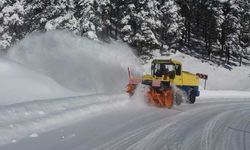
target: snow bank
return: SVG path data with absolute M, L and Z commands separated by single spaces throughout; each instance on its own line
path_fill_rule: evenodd
M 13 62 L 9 60 L 2 58 L 0 58 L 0 78 L 1 82 L 0 87 L 0 105 L 6 105 L 16 103 L 20 103 L 26 101 L 37 100 L 47 98 L 51 98 L 60 97 L 68 95 L 72 95 L 76 94 L 65 89 L 55 82 L 55 81 L 48 77 L 31 70 L 19 64 Z
M 195 73 L 203 73 L 208 75 L 207 88 L 205 89 L 210 90 L 239 90 L 250 91 L 250 67 L 248 66 L 236 67 L 232 67 L 232 69 L 228 69 L 222 66 L 218 66 L 214 64 L 211 64 L 207 62 L 203 62 L 199 59 L 190 56 L 182 53 L 180 52 L 176 52 L 176 54 L 170 54 L 170 56 L 160 56 L 160 52 L 155 52 L 154 54 L 155 58 L 164 59 L 175 59 L 181 61 L 183 66 L 183 69 L 190 72 Z M 146 64 L 144 66 L 144 70 L 148 72 L 144 72 L 146 73 L 150 73 L 150 64 L 152 60 L 151 60 Z M 202 81 L 201 79 L 201 89 L 203 89 L 204 83 L 203 79 Z
M 84 93 L 112 93 L 123 92 L 127 82 L 127 67 L 133 68 L 139 73 L 141 69 L 136 57 L 130 48 L 122 43 L 113 41 L 109 44 L 90 40 L 65 32 L 59 31 L 52 31 L 45 33 L 34 33 L 30 35 L 10 50 L 8 57 L 12 60 L 16 61 L 37 71 L 48 76 L 53 79 L 62 86 L 73 91 Z

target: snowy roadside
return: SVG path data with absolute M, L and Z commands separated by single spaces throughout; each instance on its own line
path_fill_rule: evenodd
M 225 98 L 232 99 L 246 99 L 246 98 L 250 99 L 250 91 L 241 91 L 225 90 L 201 90 L 200 95 L 201 96 L 197 98 L 200 99 L 206 99 L 210 98 L 210 99 L 214 98 L 219 99 L 227 99 Z
M 121 107 L 127 104 L 129 100 L 128 96 L 124 94 L 125 95 L 96 95 L 88 96 L 70 97 L 64 98 L 43 100 L 23 103 L 4 106 L 0 107 L 0 145 L 7 144 L 38 133 L 47 131 L 64 126 L 65 126 L 84 120 L 84 118 L 92 117 L 99 113 L 103 113 L 112 109 Z

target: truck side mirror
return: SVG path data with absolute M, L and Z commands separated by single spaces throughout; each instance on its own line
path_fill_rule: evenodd
M 155 64 L 152 63 L 151 66 L 151 75 L 154 75 L 155 73 Z
M 181 65 L 175 65 L 176 75 L 181 75 Z

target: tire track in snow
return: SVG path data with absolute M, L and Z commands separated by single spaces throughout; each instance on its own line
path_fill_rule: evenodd
M 243 150 L 247 150 L 246 139 L 247 130 L 250 124 L 250 120 L 249 123 L 248 121 L 244 129 L 243 138 Z M 250 133 L 250 132 L 249 131 L 249 133 Z
M 196 109 L 198 110 L 193 110 L 189 112 L 182 112 L 171 118 L 170 123 L 171 124 L 163 125 L 161 126 L 149 134 L 147 135 L 137 143 L 131 146 L 127 149 L 159 149 L 163 148 L 173 149 L 177 148 L 179 144 L 183 144 L 181 143 L 179 143 L 174 140 L 177 132 L 178 132 L 178 128 L 180 128 L 191 123 L 196 120 L 194 120 L 189 118 L 191 116 L 197 115 L 200 110 L 201 109 Z M 215 106 L 211 106 L 209 107 L 213 107 Z M 206 108 L 209 109 L 211 108 Z
M 168 134 L 173 134 L 175 130 L 175 125 L 176 125 L 178 121 L 177 116 L 181 116 L 178 118 L 182 118 L 182 116 L 187 112 L 181 112 L 179 111 L 178 115 L 170 117 L 165 117 L 162 115 L 163 113 L 154 112 L 152 116 L 150 117 L 154 117 L 158 115 L 162 116 L 163 119 L 157 120 L 149 124 L 147 124 L 141 127 L 124 134 L 114 139 L 110 142 L 104 144 L 94 149 L 94 150 L 109 149 L 142 149 L 149 148 L 153 144 L 166 132 L 170 133 Z M 173 110 L 168 110 L 171 111 Z
M 110 150 L 125 149 L 129 149 L 125 147 L 127 147 L 133 143 L 134 143 L 138 140 L 139 140 L 144 136 L 153 131 L 150 131 L 158 128 L 164 123 L 168 122 L 171 119 L 169 118 L 164 118 L 163 116 L 163 119 L 158 120 L 154 122 L 147 124 L 141 127 L 124 134 L 120 135 L 122 136 L 117 137 L 110 142 L 104 144 L 93 149 L 94 150 Z M 153 113 L 154 115 L 156 114 L 154 113 Z M 150 116 L 153 117 L 155 116 Z
M 245 145 L 244 143 L 245 139 L 243 138 L 239 141 L 243 141 L 240 143 L 235 143 L 236 139 L 238 139 L 242 137 L 241 133 L 240 133 L 234 130 L 237 128 L 242 128 L 241 126 L 245 124 L 250 119 L 248 115 L 250 111 L 250 106 L 241 105 L 237 105 L 234 107 L 229 107 L 226 111 L 222 112 L 209 120 L 204 129 L 203 135 L 202 138 L 202 149 L 208 150 L 213 149 L 219 149 L 217 150 L 224 149 L 229 149 L 233 147 L 237 148 L 241 147 Z M 234 128 L 231 127 L 234 126 Z

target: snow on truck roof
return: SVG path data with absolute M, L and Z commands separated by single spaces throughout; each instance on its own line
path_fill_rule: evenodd
M 176 64 L 181 64 L 181 62 L 176 60 L 170 59 L 155 59 L 151 62 L 153 63 L 160 64 L 160 63 L 164 63 L 165 65 L 165 63 Z

